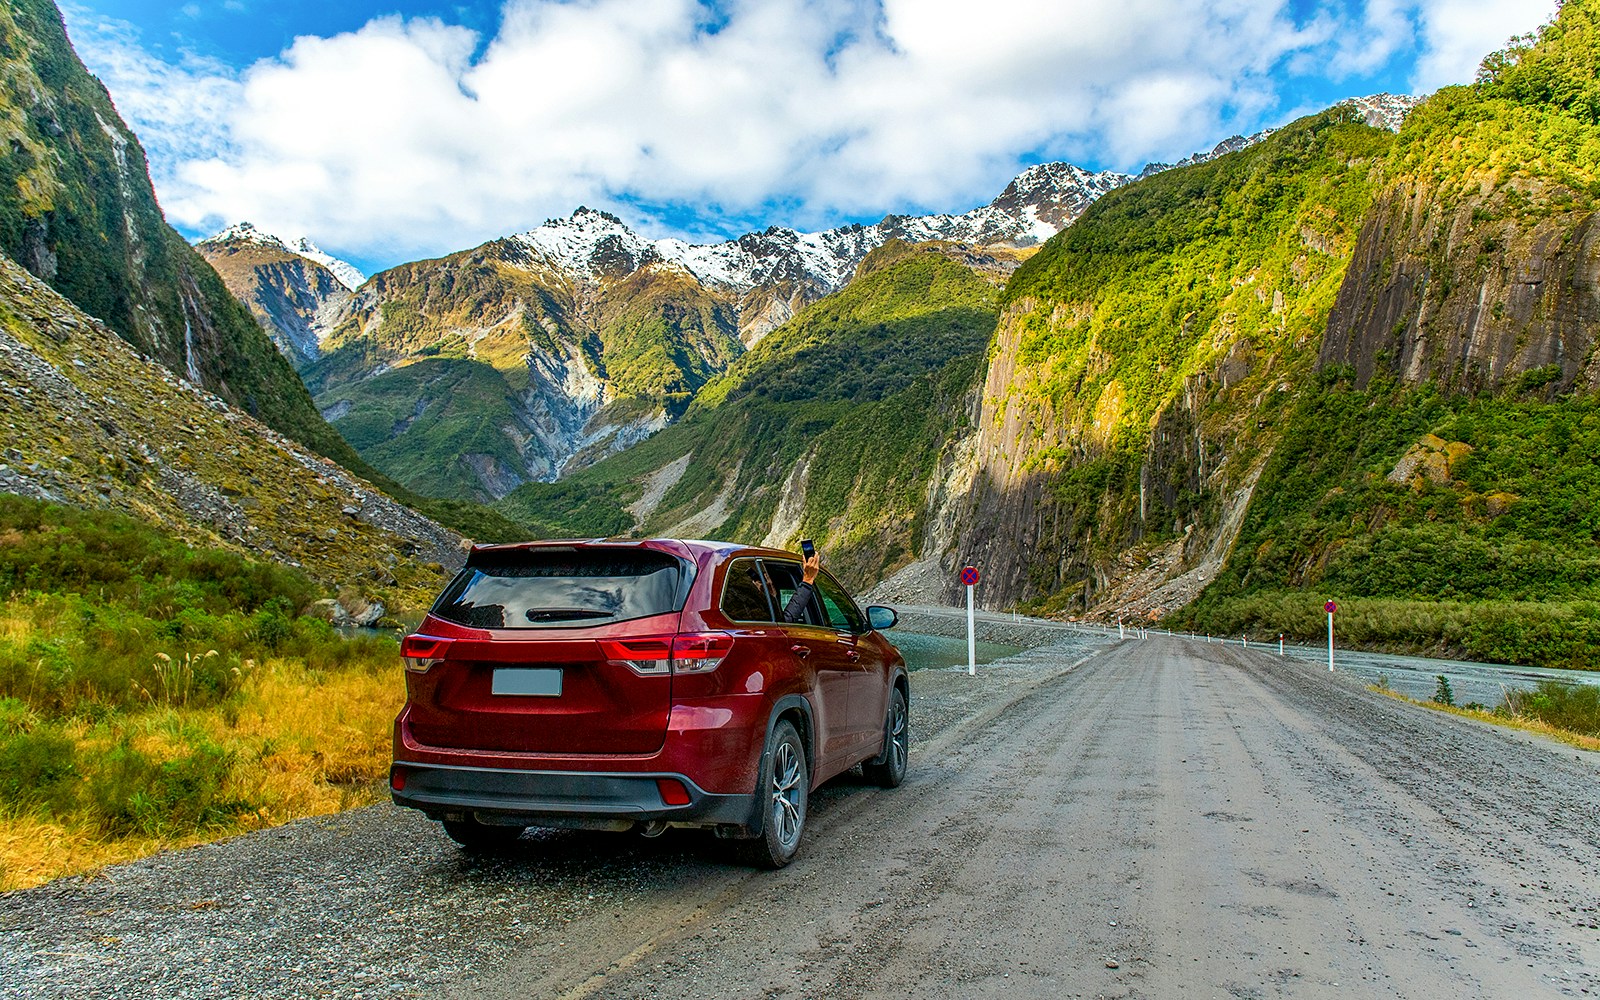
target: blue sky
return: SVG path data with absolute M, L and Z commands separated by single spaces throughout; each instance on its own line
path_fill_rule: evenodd
M 899 213 L 961 212 L 991 200 L 1020 169 L 1049 159 L 1130 172 L 1153 160 L 1171 160 L 1356 95 L 1423 92 L 1470 80 L 1480 57 L 1552 16 L 1556 0 L 1042 0 L 499 0 L 394 2 L 66 0 L 63 10 L 76 47 L 146 145 L 158 194 L 172 223 L 193 238 L 245 219 L 285 237 L 305 235 L 369 272 L 533 227 L 582 205 L 610 209 L 644 234 L 710 242 L 774 224 L 812 230 Z

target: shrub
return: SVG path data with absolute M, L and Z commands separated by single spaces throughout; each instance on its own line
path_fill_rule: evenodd
M 1559 681 L 1541 681 L 1533 691 L 1514 691 L 1507 694 L 1508 704 L 1514 714 L 1536 718 L 1555 727 L 1589 735 L 1600 736 L 1600 686 L 1567 684 Z
M 56 727 L 42 722 L 17 699 L 0 698 L 0 804 L 23 808 L 45 807 L 57 813 L 69 811 L 74 798 L 78 776 L 75 740 Z
M 109 835 L 122 836 L 141 834 L 150 836 L 179 835 L 223 825 L 238 812 L 249 807 L 248 803 L 228 798 L 226 786 L 234 768 L 231 754 L 201 738 L 193 741 L 188 751 L 161 761 L 134 746 L 126 736 L 93 766 L 86 788 L 91 814 L 100 828 Z
M 1444 674 L 1436 675 L 1436 689 L 1432 700 L 1439 705 L 1454 706 L 1455 702 L 1452 687 Z

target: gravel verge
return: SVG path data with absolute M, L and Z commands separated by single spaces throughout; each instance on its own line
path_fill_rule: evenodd
M 1061 622 L 1038 618 L 980 612 L 974 616 L 978 640 L 1030 649 L 1059 644 L 1099 644 L 1116 639 L 1116 630 L 1098 626 Z M 951 638 L 965 639 L 967 626 L 965 611 L 933 606 L 893 605 L 899 616 L 897 629 Z

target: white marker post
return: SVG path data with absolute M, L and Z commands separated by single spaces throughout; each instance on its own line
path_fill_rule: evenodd
M 1328 668 L 1330 672 L 1334 672 L 1334 614 L 1338 608 L 1336 602 L 1330 599 L 1324 606 L 1327 613 L 1328 639 Z
M 976 671 L 975 642 L 975 618 L 974 589 L 979 579 L 979 572 L 975 567 L 967 566 L 962 569 L 960 578 L 966 589 L 968 631 L 967 636 L 969 667 L 969 676 L 975 675 Z

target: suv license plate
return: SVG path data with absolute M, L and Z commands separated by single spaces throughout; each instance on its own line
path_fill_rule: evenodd
M 501 668 L 494 670 L 491 691 L 493 695 L 528 696 L 560 696 L 562 687 L 562 671 L 558 669 Z

